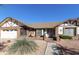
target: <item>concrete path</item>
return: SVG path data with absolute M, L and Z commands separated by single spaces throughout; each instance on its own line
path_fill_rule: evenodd
M 57 44 L 55 43 L 47 43 L 47 47 L 45 53 L 45 55 L 53 55 L 53 51 L 52 46 Z

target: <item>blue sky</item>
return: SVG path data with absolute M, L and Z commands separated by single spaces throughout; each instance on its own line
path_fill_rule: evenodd
M 59 4 L 61 5 L 57 4 L 25 4 L 21 5 L 19 4 L 15 5 L 17 4 L 13 5 L 7 5 L 9 4 L 5 5 L 7 4 L 3 5 L 0 5 L 0 20 L 1 22 L 4 18 L 8 17 L 12 17 L 16 19 L 20 20 L 26 23 L 32 23 L 47 22 L 60 22 L 68 19 L 69 18 L 75 18 L 79 17 L 79 5 L 72 5 L 66 4 L 68 5 L 64 4 Z

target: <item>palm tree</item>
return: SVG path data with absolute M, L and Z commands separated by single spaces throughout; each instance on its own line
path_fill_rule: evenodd
M 8 49 L 9 54 L 20 54 L 21 55 L 29 53 L 36 51 L 37 47 L 37 44 L 33 41 L 26 40 L 25 38 L 21 38 L 20 40 L 16 40 L 16 42 L 10 46 L 9 51 Z

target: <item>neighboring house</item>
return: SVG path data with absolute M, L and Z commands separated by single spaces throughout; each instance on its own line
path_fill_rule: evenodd
M 8 17 L 7 18 L 3 20 L 0 24 L 0 39 L 14 39 L 18 38 L 22 36 L 31 37 L 43 37 L 44 36 L 48 38 L 53 38 L 54 37 L 58 38 L 60 34 L 61 35 L 65 35 L 69 36 L 78 37 L 79 35 L 79 20 L 78 19 L 74 20 L 68 20 L 64 22 L 57 22 L 47 23 L 43 23 L 33 24 L 27 25 L 15 19 Z

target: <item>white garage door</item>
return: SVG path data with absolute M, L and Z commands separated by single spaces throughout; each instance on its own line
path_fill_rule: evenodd
M 13 30 L 7 30 L 9 31 L 4 30 L 6 31 L 1 30 L 1 39 L 16 39 L 17 37 L 17 31 Z

